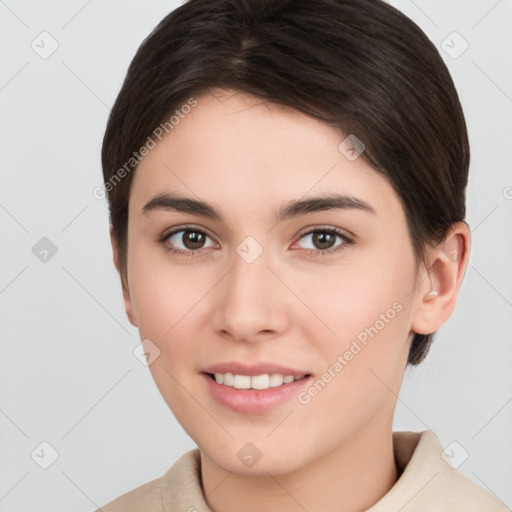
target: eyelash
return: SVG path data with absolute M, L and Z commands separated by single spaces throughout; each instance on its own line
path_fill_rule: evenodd
M 337 228 L 321 226 L 300 234 L 299 240 L 308 235 L 320 232 L 321 233 L 328 233 L 338 235 L 344 242 L 331 249 L 322 250 L 318 249 L 303 249 L 308 252 L 308 254 L 316 256 L 324 256 L 336 253 L 344 249 L 346 245 L 350 245 L 355 242 L 343 232 Z M 180 256 L 187 257 L 192 257 L 198 252 L 203 249 L 189 250 L 186 251 L 169 247 L 166 243 L 170 237 L 180 232 L 195 232 L 205 236 L 211 238 L 203 229 L 193 225 L 188 225 L 172 231 L 164 233 L 157 242 L 162 244 L 167 252 Z

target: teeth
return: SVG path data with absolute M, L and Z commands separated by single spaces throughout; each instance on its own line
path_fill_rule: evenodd
M 250 376 L 238 375 L 234 375 L 234 382 L 233 387 L 237 389 L 247 389 L 251 388 L 251 378 Z
M 272 387 L 276 387 L 282 385 L 284 381 L 284 378 L 282 374 L 271 374 L 269 377 L 269 386 Z
M 266 389 L 270 387 L 270 375 L 268 374 L 262 374 L 264 375 L 254 376 L 250 378 L 251 383 L 250 387 L 254 389 Z
M 285 375 L 277 373 L 265 374 L 254 376 L 241 375 L 229 373 L 215 373 L 214 376 L 217 383 L 238 389 L 257 389 L 261 390 L 279 386 L 304 378 L 304 375 L 295 377 L 291 375 Z

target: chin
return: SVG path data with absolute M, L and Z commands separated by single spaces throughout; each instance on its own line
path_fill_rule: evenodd
M 266 447 L 257 448 L 256 443 L 237 443 L 232 440 L 229 446 L 222 445 L 222 446 L 217 445 L 211 449 L 207 446 L 200 446 L 200 450 L 202 454 L 207 456 L 215 464 L 227 472 L 245 476 L 262 477 L 277 476 L 293 472 L 299 469 L 308 463 L 308 459 L 307 454 L 298 454 L 295 448 L 291 447 L 287 448 L 281 444 L 279 448 L 272 447 L 268 442 Z M 294 454 L 293 458 L 290 458 L 290 453 Z

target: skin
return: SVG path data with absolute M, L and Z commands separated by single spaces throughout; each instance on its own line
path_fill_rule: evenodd
M 141 161 L 134 176 L 129 205 L 127 274 L 120 269 L 117 243 L 111 231 L 114 264 L 126 279 L 122 279 L 125 307 L 130 322 L 139 329 L 141 339 L 150 339 L 161 352 L 149 366 L 160 392 L 177 419 L 200 449 L 202 482 L 208 504 L 214 512 L 235 512 L 242 501 L 246 512 L 265 510 L 294 511 L 358 511 L 370 507 L 389 491 L 398 478 L 393 456 L 392 420 L 413 334 L 435 332 L 452 314 L 469 256 L 470 234 L 466 223 L 455 223 L 444 243 L 428 251 L 428 266 L 417 268 L 401 202 L 387 181 L 360 157 L 351 162 L 337 147 L 347 136 L 293 109 L 234 91 L 215 90 L 197 98 L 199 104 Z M 244 414 L 227 409 L 211 396 L 200 373 L 207 365 L 227 361 L 270 361 L 305 370 L 318 379 L 348 349 L 357 335 L 373 324 L 398 301 L 402 308 L 308 404 L 301 404 L 295 397 L 264 414 Z M 336 209 L 313 212 L 275 223 L 275 211 L 290 201 L 329 193 L 349 194 L 370 204 L 376 212 Z M 209 202 L 221 212 L 224 221 L 163 209 L 143 213 L 144 204 L 163 191 Z M 191 223 L 208 233 L 203 244 L 193 245 L 184 231 L 162 242 L 162 234 Z M 249 264 L 235 250 L 248 235 L 254 238 L 264 251 Z M 337 228 L 354 236 L 352 245 L 336 235 L 323 247 L 309 232 L 314 228 L 325 234 L 325 228 Z M 251 469 L 242 464 L 236 453 L 250 440 L 263 455 Z M 186 251 L 197 248 L 191 257 L 173 254 L 166 247 Z M 324 251 L 342 246 L 341 250 L 329 254 Z

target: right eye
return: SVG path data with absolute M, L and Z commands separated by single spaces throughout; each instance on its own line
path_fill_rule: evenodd
M 192 256 L 200 250 L 204 248 L 215 247 L 216 245 L 208 234 L 202 230 L 193 226 L 192 226 L 174 230 L 163 235 L 160 241 L 164 244 L 166 250 L 172 253 L 180 255 Z M 213 242 L 207 246 L 204 245 L 208 239 Z

